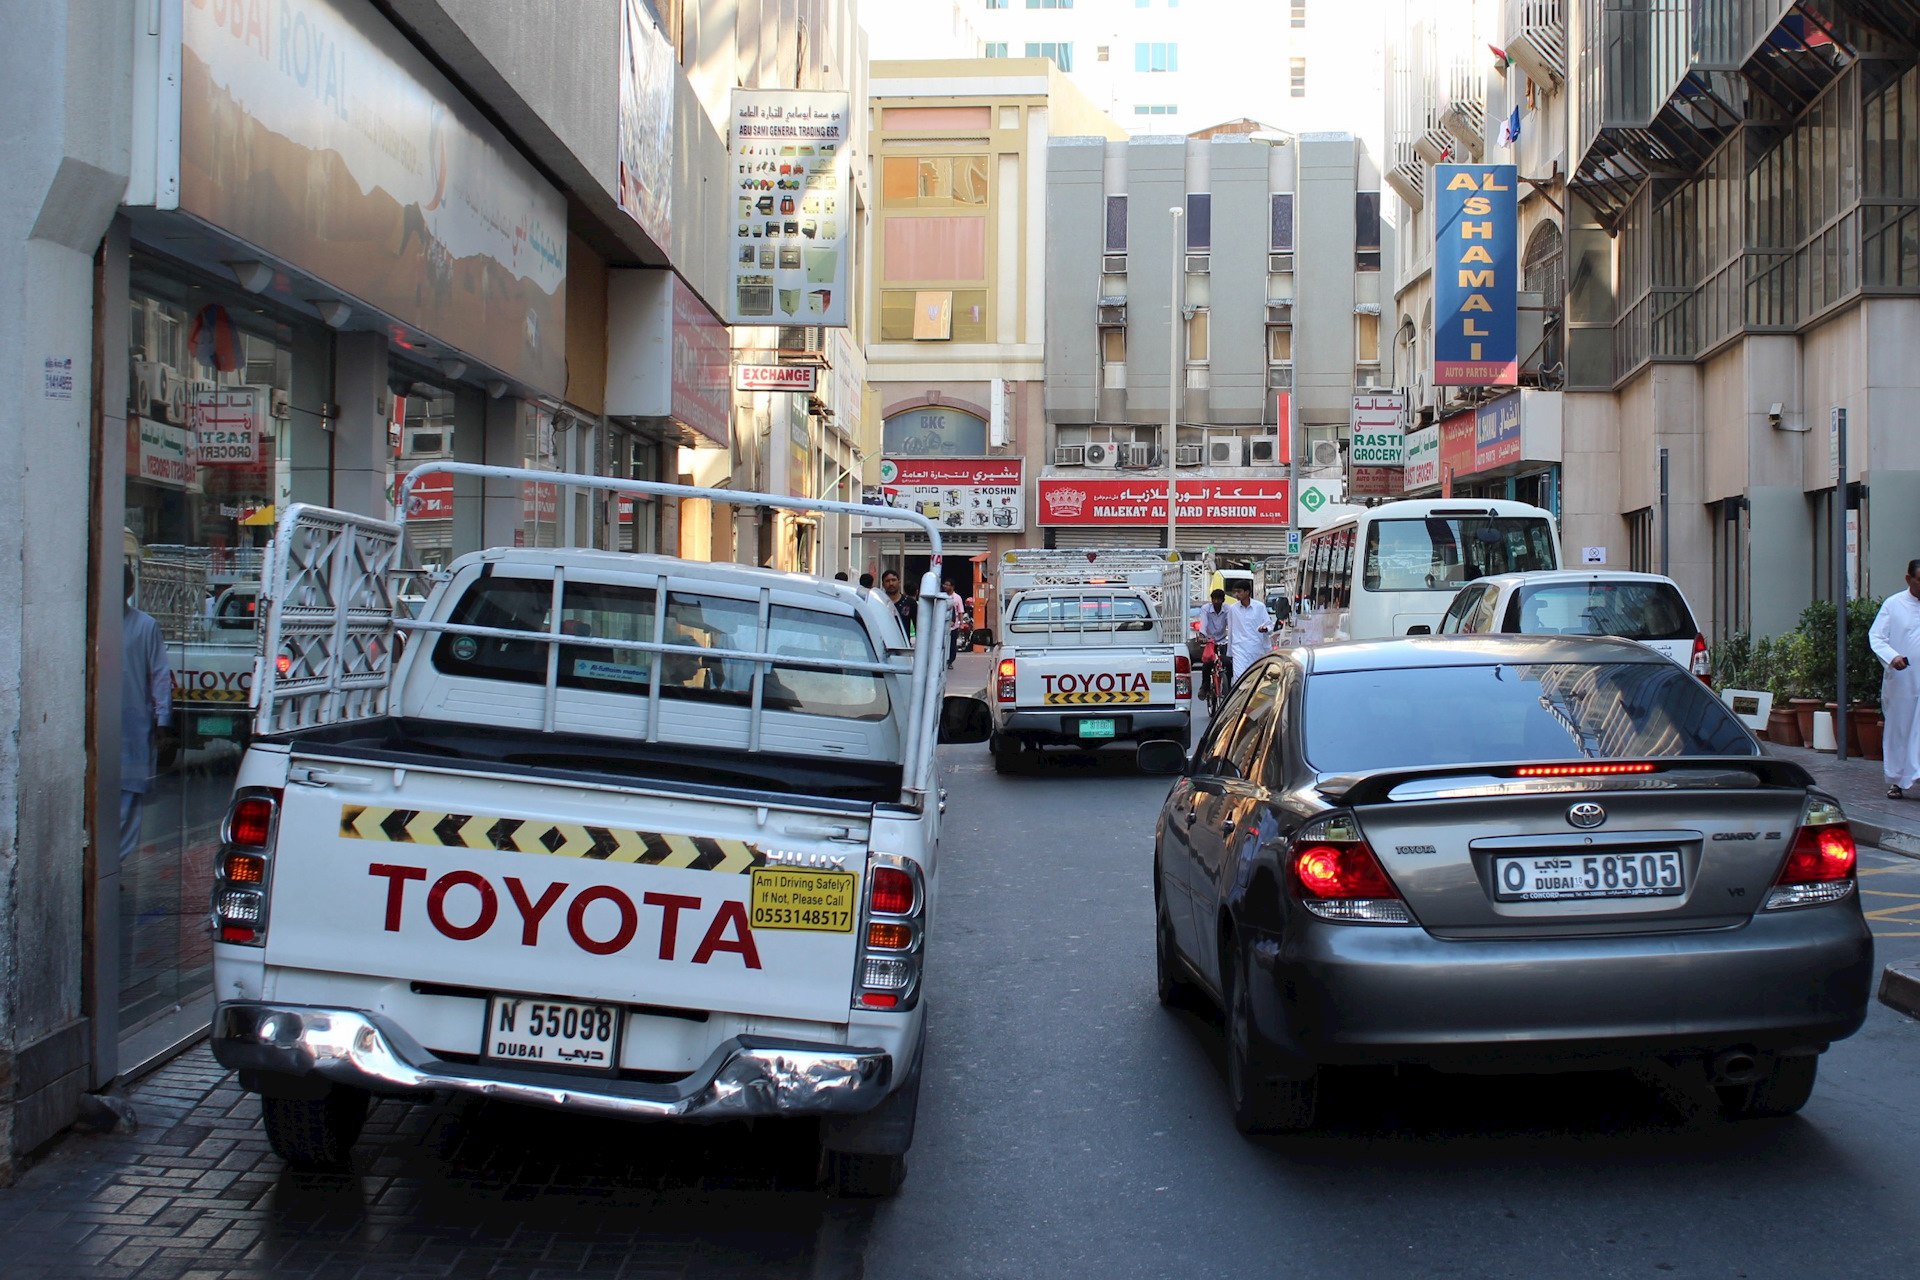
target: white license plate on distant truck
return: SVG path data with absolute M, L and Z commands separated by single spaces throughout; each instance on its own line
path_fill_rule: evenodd
M 1684 894 L 1684 867 L 1678 851 L 1505 857 L 1494 859 L 1496 898 L 1501 901 L 1518 901 L 1675 896 Z
M 621 1006 L 500 995 L 490 998 L 482 1057 L 492 1060 L 608 1071 L 617 1068 L 621 1028 Z

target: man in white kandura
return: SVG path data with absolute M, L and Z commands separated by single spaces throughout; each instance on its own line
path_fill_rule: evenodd
M 1886 666 L 1881 700 L 1885 721 L 1883 760 L 1889 798 L 1904 799 L 1906 790 L 1920 780 L 1920 669 L 1915 668 L 1912 660 L 1920 655 L 1920 558 L 1909 562 L 1905 578 L 1907 590 L 1886 598 L 1869 632 L 1870 647 Z
M 1252 585 L 1241 581 L 1234 586 L 1235 600 L 1226 606 L 1227 622 L 1227 646 L 1231 664 L 1229 678 L 1235 680 L 1271 648 L 1270 634 L 1273 623 L 1273 616 L 1264 603 L 1255 603 L 1252 598 Z

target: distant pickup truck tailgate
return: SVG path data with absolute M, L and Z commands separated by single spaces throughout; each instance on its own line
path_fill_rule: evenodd
M 869 817 L 855 804 L 842 811 L 683 799 L 620 788 L 307 758 L 295 753 L 285 794 L 270 888 L 267 966 L 363 974 L 481 990 L 846 1023 L 852 986 Z
M 1174 706 L 1176 656 L 1172 646 L 1131 647 L 1022 649 L 1017 651 L 1015 705 L 1021 708 L 1063 709 L 1084 706 Z

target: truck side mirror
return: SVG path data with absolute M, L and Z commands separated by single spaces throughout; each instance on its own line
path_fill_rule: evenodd
M 946 696 L 942 703 L 938 740 L 941 744 L 964 744 L 986 742 L 992 734 L 992 715 L 988 704 L 981 699 L 969 696 Z

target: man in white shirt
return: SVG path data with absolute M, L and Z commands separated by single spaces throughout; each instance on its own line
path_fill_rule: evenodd
M 1231 662 L 1230 679 L 1236 679 L 1271 648 L 1270 635 L 1274 619 L 1265 604 L 1253 602 L 1251 584 L 1245 581 L 1236 584 L 1234 590 L 1235 600 L 1226 606 L 1227 622 L 1227 646 Z
M 1905 578 L 1907 590 L 1886 598 L 1869 632 L 1870 647 L 1885 665 L 1881 701 L 1885 722 L 1883 745 L 1883 769 L 1888 785 L 1888 798 L 1905 799 L 1905 791 L 1920 780 L 1920 669 L 1915 668 L 1911 659 L 1920 656 L 1920 559 L 1910 560 Z

